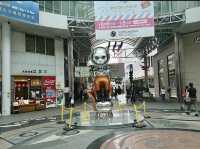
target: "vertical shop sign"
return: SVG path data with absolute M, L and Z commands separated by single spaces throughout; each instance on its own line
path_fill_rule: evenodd
M 95 15 L 95 25 L 96 39 L 113 39 L 130 38 L 143 37 L 147 37 L 154 36 L 154 8 L 153 3 L 152 1 L 148 1 L 144 0 L 146 1 L 95 1 L 94 3 Z
M 56 105 L 56 77 L 52 76 L 44 76 L 42 80 L 43 87 L 44 97 L 46 101 L 46 106 L 47 108 L 51 107 L 55 107 Z

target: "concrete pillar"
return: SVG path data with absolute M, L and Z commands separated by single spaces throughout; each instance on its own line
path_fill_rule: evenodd
M 69 38 L 68 41 L 68 70 L 69 84 L 70 91 L 70 95 L 74 100 L 74 65 L 73 50 L 73 38 Z
M 4 22 L 3 24 L 2 22 L 2 115 L 10 115 L 11 113 L 11 69 L 11 58 L 10 60 L 11 54 L 11 33 L 10 24 L 8 22 Z
M 182 92 L 181 88 L 182 86 L 181 73 L 181 63 L 180 65 L 181 57 L 181 52 L 179 40 L 180 39 L 180 35 L 177 33 L 174 34 L 175 51 L 175 63 L 176 79 L 176 83 L 177 93 L 177 97 L 178 101 L 181 101 L 182 99 L 181 90 Z
M 64 78 L 64 48 L 63 39 L 61 38 L 56 38 L 55 41 L 55 47 L 56 51 L 55 49 L 56 66 L 56 89 L 60 89 L 64 90 L 65 85 L 64 82 L 65 81 Z M 63 104 L 65 104 L 65 96 L 63 99 Z

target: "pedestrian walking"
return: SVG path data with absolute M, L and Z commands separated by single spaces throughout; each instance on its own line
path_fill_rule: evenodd
M 198 116 L 197 109 L 197 99 L 196 92 L 196 88 L 194 88 L 193 83 L 189 83 L 189 90 L 188 88 L 189 95 L 190 103 L 188 107 L 188 109 L 189 113 L 192 109 L 191 110 L 191 106 L 194 106 L 194 109 L 196 113 L 195 116 Z
M 118 95 L 121 95 L 122 91 L 122 90 L 120 86 L 119 85 L 117 91 Z
M 79 93 L 80 99 L 81 104 L 83 100 L 83 97 L 84 91 L 82 86 L 80 89 L 80 95 Z
M 182 94 L 183 101 L 182 104 L 181 109 L 184 110 L 188 109 L 190 102 L 189 94 L 188 90 L 188 86 L 187 86 L 183 89 Z M 186 107 L 188 108 L 185 108 Z
M 161 97 L 162 101 L 165 101 L 165 88 L 161 88 Z
M 118 92 L 117 88 L 115 86 L 114 92 L 115 100 L 117 100 L 117 96 Z

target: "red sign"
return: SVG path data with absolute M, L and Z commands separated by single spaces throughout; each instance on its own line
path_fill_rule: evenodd
M 45 95 L 46 105 L 47 103 L 46 107 L 49 108 L 47 107 L 52 107 L 56 106 L 56 77 L 54 76 L 46 76 L 42 78 L 42 83 Z
M 44 78 L 43 76 L 43 80 L 42 83 L 43 81 L 43 86 L 55 86 L 56 82 L 56 77 L 54 76 L 45 76 Z

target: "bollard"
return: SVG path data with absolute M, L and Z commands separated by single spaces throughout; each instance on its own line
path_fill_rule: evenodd
M 64 121 L 64 105 L 61 105 L 61 121 Z
M 84 102 L 84 111 L 87 111 L 87 104 L 88 103 Z
M 143 104 L 144 108 L 144 118 L 151 118 L 148 114 L 147 116 L 146 109 L 146 104 L 144 100 Z
M 69 124 L 69 128 L 71 128 L 72 124 L 73 111 L 73 107 L 70 108 L 70 113 Z
M 138 112 L 137 107 L 134 103 L 134 108 L 135 114 L 136 122 L 138 122 Z
M 141 114 L 141 112 L 137 110 L 143 106 L 138 106 L 138 109 L 137 107 L 134 103 L 135 118 L 136 118 L 134 121 L 134 125 L 133 126 L 137 128 L 141 128 L 145 127 L 145 126 L 141 120 L 140 122 L 141 118 L 140 120 Z
M 61 111 L 60 109 L 61 112 L 60 117 L 60 121 L 57 121 L 58 124 L 64 124 L 65 123 L 64 118 L 64 105 L 61 105 L 61 109 L 60 107 Z

